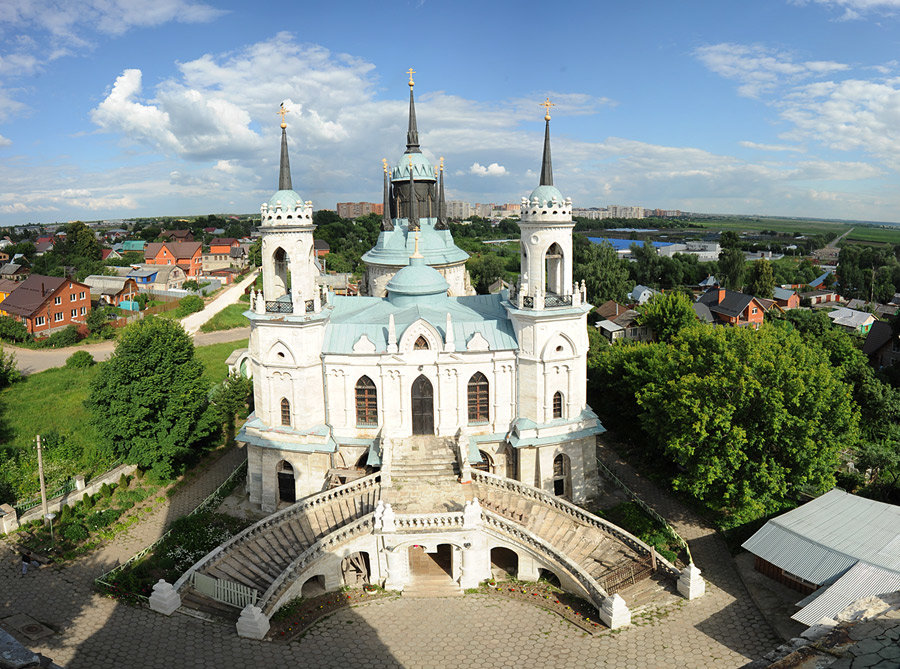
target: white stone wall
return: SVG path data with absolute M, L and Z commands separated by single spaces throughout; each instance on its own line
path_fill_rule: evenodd
M 449 285 L 449 293 L 450 297 L 457 296 L 474 295 L 475 291 L 471 284 L 471 280 L 465 267 L 465 261 L 444 265 L 434 265 L 433 267 L 440 272 Z M 386 285 L 396 273 L 404 266 L 388 266 L 367 264 L 365 283 L 369 296 L 382 297 L 387 295 Z
M 551 292 L 562 295 L 572 294 L 573 265 L 572 231 L 575 223 L 567 222 L 552 223 L 543 221 L 522 222 L 520 224 L 521 234 L 521 265 L 523 288 L 527 284 L 526 294 L 532 295 L 538 288 L 542 293 Z M 549 249 L 554 243 L 559 245 L 563 257 L 554 275 L 547 276 L 547 264 L 545 258 Z

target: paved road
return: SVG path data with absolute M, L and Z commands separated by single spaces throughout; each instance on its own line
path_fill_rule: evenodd
M 611 667 L 634 669 L 649 667 L 737 667 L 777 646 L 778 640 L 747 596 L 723 542 L 692 514 L 635 474 L 610 451 L 603 451 L 604 458 L 659 511 L 670 511 L 673 524 L 691 543 L 694 557 L 708 579 L 707 595 L 692 602 L 681 601 L 665 615 L 652 616 L 627 629 L 592 637 L 551 614 L 525 604 L 470 595 L 461 598 L 384 600 L 338 613 L 317 624 L 298 642 L 283 644 L 240 640 L 231 625 L 208 624 L 179 614 L 169 618 L 99 596 L 91 590 L 92 578 L 157 539 L 170 519 L 182 514 L 213 490 L 243 455 L 236 449 L 185 487 L 150 518 L 94 555 L 60 569 L 43 569 L 22 579 L 17 577 L 9 544 L 0 541 L 0 619 L 23 612 L 57 631 L 55 635 L 26 644 L 70 669 L 132 666 L 138 668 L 261 666 L 368 667 Z
M 226 288 L 199 312 L 189 315 L 180 321 L 188 334 L 196 334 L 201 326 L 219 312 L 229 305 L 234 304 L 247 288 L 255 282 L 259 270 L 254 270 L 243 280 Z

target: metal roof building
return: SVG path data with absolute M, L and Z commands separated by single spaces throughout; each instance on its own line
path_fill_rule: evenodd
M 742 545 L 746 550 L 793 576 L 821 587 L 809 597 L 797 603 L 803 608 L 791 617 L 810 626 L 822 618 L 830 618 L 860 597 L 900 589 L 900 507 L 860 497 L 835 489 L 812 501 L 769 521 Z

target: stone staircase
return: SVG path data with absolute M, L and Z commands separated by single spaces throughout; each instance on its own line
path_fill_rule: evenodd
M 401 482 L 420 481 L 429 481 L 433 483 L 449 481 L 455 481 L 460 474 L 452 439 L 428 435 L 426 436 L 412 436 L 392 443 L 393 452 L 391 470 L 392 478 Z
M 218 555 L 197 569 L 200 573 L 255 588 L 262 595 L 297 556 L 325 535 L 373 512 L 380 497 L 380 486 L 371 476 L 358 481 L 308 498 L 259 522 L 239 535 Z

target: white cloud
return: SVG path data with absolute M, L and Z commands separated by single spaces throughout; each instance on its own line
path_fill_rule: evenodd
M 10 139 L 0 135 L 0 147 L 6 147 L 12 145 L 12 141 Z
M 900 9 L 900 0 L 810 0 L 814 3 L 824 5 L 830 8 L 842 11 L 841 20 L 850 20 L 859 19 L 866 15 L 870 14 L 895 15 Z M 795 0 L 795 4 L 807 4 L 807 0 Z
M 721 43 L 697 48 L 694 54 L 708 69 L 724 77 L 737 80 L 740 84 L 738 91 L 741 95 L 748 97 L 758 97 L 762 94 L 771 92 L 781 84 L 795 82 L 848 69 L 847 65 L 831 61 L 809 61 L 795 62 L 790 54 L 758 45 L 746 45 L 730 43 Z
M 507 171 L 505 167 L 495 162 L 490 164 L 487 166 L 483 166 L 477 162 L 474 162 L 469 169 L 469 173 L 478 176 L 502 176 L 507 174 Z
M 806 150 L 802 149 L 804 148 L 793 146 L 758 143 L 750 141 L 740 141 L 739 145 L 745 148 L 764 151 L 777 152 L 797 152 L 802 153 Z

